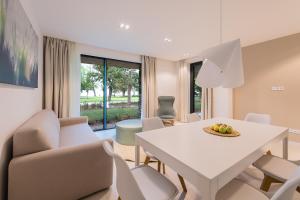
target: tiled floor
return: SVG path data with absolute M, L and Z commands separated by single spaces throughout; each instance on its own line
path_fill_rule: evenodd
M 166 169 L 166 176 L 180 189 L 180 193 L 176 199 L 195 200 L 201 199 L 201 196 L 196 188 L 188 182 L 186 181 L 188 191 L 186 194 L 182 192 L 182 190 L 176 174 L 173 170 L 168 167 Z M 250 166 L 243 174 L 238 177 L 254 187 L 258 189 L 263 178 L 263 174 L 258 170 Z M 88 197 L 84 198 L 84 200 L 117 200 L 118 196 L 116 189 L 115 180 L 115 172 L 114 175 L 114 182 L 112 186 L 108 189 L 97 193 Z M 300 160 L 300 143 L 294 142 L 289 142 L 289 158 L 292 160 Z M 115 139 L 115 129 L 105 131 L 97 132 L 96 133 L 99 137 L 103 139 L 110 138 Z M 272 153 L 279 156 L 282 154 L 281 147 L 281 142 L 271 147 Z M 280 184 L 273 184 L 270 190 L 267 194 L 268 196 L 272 196 L 276 190 L 280 187 Z M 295 192 L 294 200 L 300 200 L 300 193 Z M 134 162 L 128 162 L 129 167 L 134 167 Z M 151 166 L 156 167 L 154 162 Z
M 116 134 L 116 129 L 107 129 L 109 130 L 97 131 L 94 133 L 101 139 L 111 139 L 115 140 Z

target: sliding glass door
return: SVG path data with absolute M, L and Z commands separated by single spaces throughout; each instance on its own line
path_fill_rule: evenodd
M 190 112 L 192 113 L 197 112 L 201 112 L 201 98 L 202 92 L 201 87 L 200 87 L 195 84 L 195 80 L 200 69 L 202 65 L 202 61 L 200 62 L 192 63 L 190 66 L 190 103 Z
M 104 84 L 103 80 L 104 74 L 104 59 L 89 57 L 81 56 L 81 84 L 80 107 L 80 112 L 81 116 L 88 116 L 89 120 L 89 124 L 93 130 L 103 129 L 104 127 L 103 113 L 104 109 Z
M 139 63 L 134 63 L 107 59 L 107 81 L 106 79 L 107 90 L 106 94 L 107 104 L 106 108 L 107 112 L 106 116 L 107 122 L 107 128 L 114 128 L 116 122 L 123 120 L 128 119 L 140 118 L 141 112 L 141 97 L 140 99 L 141 91 L 141 83 L 140 76 L 141 68 Z
M 93 130 L 109 129 L 115 127 L 116 122 L 127 119 L 140 118 L 141 112 L 141 68 L 140 63 L 135 63 L 110 59 L 94 57 L 83 55 L 81 57 L 81 96 L 80 100 L 81 108 L 81 116 L 89 116 L 89 123 Z

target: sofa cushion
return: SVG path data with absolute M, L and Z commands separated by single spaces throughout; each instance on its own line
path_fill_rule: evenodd
M 93 143 L 94 142 L 99 141 L 99 139 L 86 122 L 74 125 L 66 126 L 61 127 L 60 138 L 60 142 L 59 146 L 62 147 L 75 146 L 83 144 Z
M 60 126 L 59 121 L 54 112 L 49 110 L 44 110 L 37 113 L 29 119 L 15 131 L 13 138 L 13 157 L 24 155 L 41 151 L 48 150 L 53 148 L 57 148 L 59 145 L 59 138 Z

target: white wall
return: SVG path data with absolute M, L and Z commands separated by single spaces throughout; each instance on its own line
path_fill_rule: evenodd
M 157 59 L 157 72 L 156 76 L 157 80 L 157 95 L 160 96 L 173 96 L 175 97 L 175 101 L 174 106 L 177 113 L 179 108 L 178 87 L 177 89 L 178 83 L 178 79 L 179 71 L 178 66 L 176 62 L 169 61 L 167 60 Z
M 218 87 L 220 88 L 214 88 L 213 91 L 213 116 L 216 117 L 221 117 L 232 118 L 233 116 L 233 94 L 232 89 L 228 88 L 224 88 Z
M 32 13 L 29 9 L 27 4 L 24 5 L 22 4 L 35 30 L 39 37 L 39 51 L 38 49 L 39 57 L 39 72 L 38 89 L 22 87 L 12 85 L 0 84 L 0 125 L 1 129 L 0 136 L 0 142 L 19 125 L 25 120 L 37 111 L 41 110 L 42 106 L 42 93 L 43 83 L 42 79 L 43 73 L 43 42 L 42 36 L 35 20 L 32 16 Z
M 100 48 L 88 45 L 82 44 L 77 44 L 79 51 L 80 54 L 84 54 L 92 56 L 96 56 L 101 57 L 115 59 L 133 62 L 137 62 L 140 63 L 141 61 L 141 57 L 139 56 L 141 55 L 124 52 L 113 50 L 102 48 Z
M 0 84 L 0 125 L 1 129 L 0 136 L 0 179 L 0 196 L 3 200 L 6 192 L 6 185 L 5 181 L 7 173 L 8 154 L 10 150 L 11 142 L 10 138 L 14 130 L 33 114 L 42 109 L 42 89 L 43 85 L 42 78 L 42 64 L 43 66 L 42 57 L 42 36 L 35 20 L 32 16 L 32 13 L 26 1 L 21 1 L 22 4 L 31 22 L 39 37 L 39 75 L 38 88 L 36 89 L 22 87 L 10 85 Z

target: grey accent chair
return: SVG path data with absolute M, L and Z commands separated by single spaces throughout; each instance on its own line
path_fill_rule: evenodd
M 159 96 L 158 99 L 158 106 L 159 104 L 158 112 L 157 112 L 159 117 L 162 119 L 174 119 L 176 118 L 176 114 L 174 109 L 173 106 L 175 99 L 175 97 L 173 96 Z

